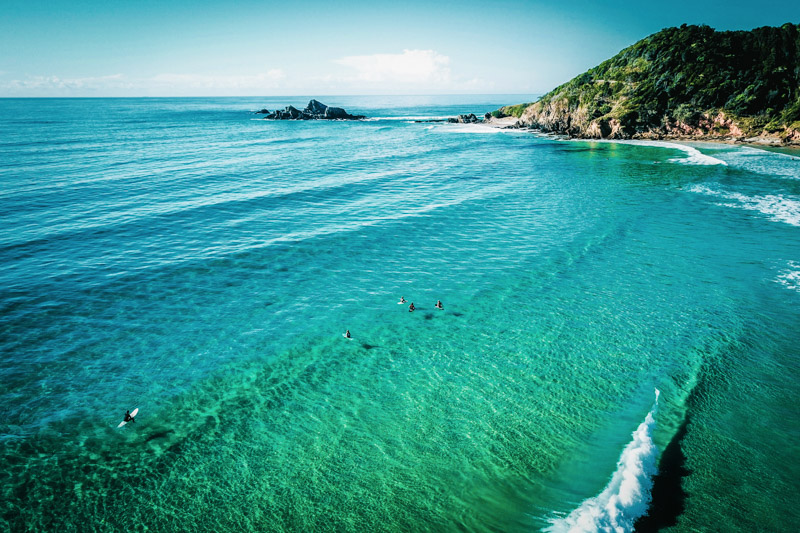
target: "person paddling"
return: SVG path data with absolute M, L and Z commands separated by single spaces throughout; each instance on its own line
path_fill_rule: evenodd
M 412 301 L 409 307 L 409 312 L 413 312 L 415 309 L 414 303 Z
M 437 300 L 437 302 L 435 306 L 438 309 L 442 310 L 443 308 L 442 302 L 439 300 Z
M 135 418 L 132 416 L 131 415 L 129 410 L 126 410 L 126 412 L 124 418 L 124 422 L 135 422 Z

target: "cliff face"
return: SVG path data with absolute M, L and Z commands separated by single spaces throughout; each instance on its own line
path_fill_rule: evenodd
M 610 59 L 543 96 L 535 103 L 504 107 L 495 112 L 495 116 L 513 115 L 519 118 L 521 125 L 577 137 L 596 138 L 656 138 L 683 137 L 732 138 L 743 140 L 770 138 L 787 143 L 800 143 L 800 25 L 786 24 L 778 28 L 764 27 L 749 31 L 717 32 L 706 26 L 685 26 L 665 29 L 638 42 Z

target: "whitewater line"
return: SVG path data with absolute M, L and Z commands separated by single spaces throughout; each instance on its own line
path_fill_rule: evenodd
M 605 532 L 624 533 L 633 531 L 635 521 L 646 513 L 651 500 L 652 477 L 657 471 L 656 459 L 657 449 L 652 439 L 660 391 L 655 389 L 655 403 L 645 419 L 632 434 L 632 440 L 624 449 L 617 464 L 617 468 L 605 489 L 598 495 L 586 500 L 566 517 L 551 520 L 551 525 L 544 530 L 553 533 L 587 533 L 601 531 Z
M 754 211 L 767 215 L 773 220 L 786 223 L 795 226 L 800 226 L 800 203 L 797 199 L 777 194 L 748 196 L 740 193 L 727 191 L 720 189 L 715 189 L 706 185 L 698 184 L 686 188 L 687 191 L 714 197 L 729 201 L 729 203 L 720 203 L 716 205 Z
M 666 141 L 652 140 L 625 140 L 603 139 L 601 140 L 594 140 L 591 142 L 607 142 L 611 143 L 674 149 L 680 150 L 688 155 L 684 158 L 674 158 L 667 160 L 671 162 L 693 165 L 720 165 L 727 166 L 726 162 L 708 155 L 704 154 L 697 149 L 690 146 Z M 587 139 L 579 139 L 583 141 L 591 141 Z

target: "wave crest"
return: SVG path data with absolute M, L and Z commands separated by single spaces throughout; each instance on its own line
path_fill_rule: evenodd
M 553 520 L 546 530 L 552 533 L 568 532 L 572 533 L 601 531 L 619 533 L 633 531 L 635 521 L 646 513 L 651 499 L 652 477 L 657 471 L 656 459 L 658 450 L 653 442 L 652 437 L 660 392 L 656 388 L 655 395 L 655 403 L 645 419 L 632 434 L 632 440 L 624 449 L 617 464 L 617 468 L 605 489 L 598 495 L 586 500 L 566 517 Z
M 684 158 L 674 158 L 667 160 L 670 162 L 693 165 L 720 165 L 727 166 L 726 162 L 711 156 L 704 154 L 697 149 L 687 145 L 662 141 L 634 140 L 603 140 L 603 142 L 609 142 L 619 144 L 623 144 L 661 148 L 677 149 L 688 155 Z
M 687 158 L 676 158 L 668 160 L 671 162 L 693 165 L 720 165 L 727 166 L 726 162 L 708 155 L 702 153 L 695 148 L 689 146 L 669 143 L 669 147 L 675 148 L 683 151 L 687 154 Z
M 780 273 L 777 278 L 776 281 L 786 288 L 800 292 L 800 262 L 795 262 L 793 261 L 788 263 L 788 268 Z
M 718 204 L 727 207 L 756 211 L 769 216 L 772 220 L 783 222 L 795 226 L 800 226 L 800 199 L 775 194 L 755 196 L 747 196 L 743 194 L 719 189 L 714 189 L 705 185 L 694 185 L 685 189 L 692 192 L 720 198 L 731 202 Z

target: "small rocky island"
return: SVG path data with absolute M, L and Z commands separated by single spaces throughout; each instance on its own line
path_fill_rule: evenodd
M 281 110 L 270 111 L 266 108 L 255 112 L 259 114 L 267 115 L 263 119 L 274 120 L 358 120 L 366 118 L 362 115 L 350 115 L 342 108 L 328 106 L 312 98 L 304 110 L 300 110 L 290 105 Z

